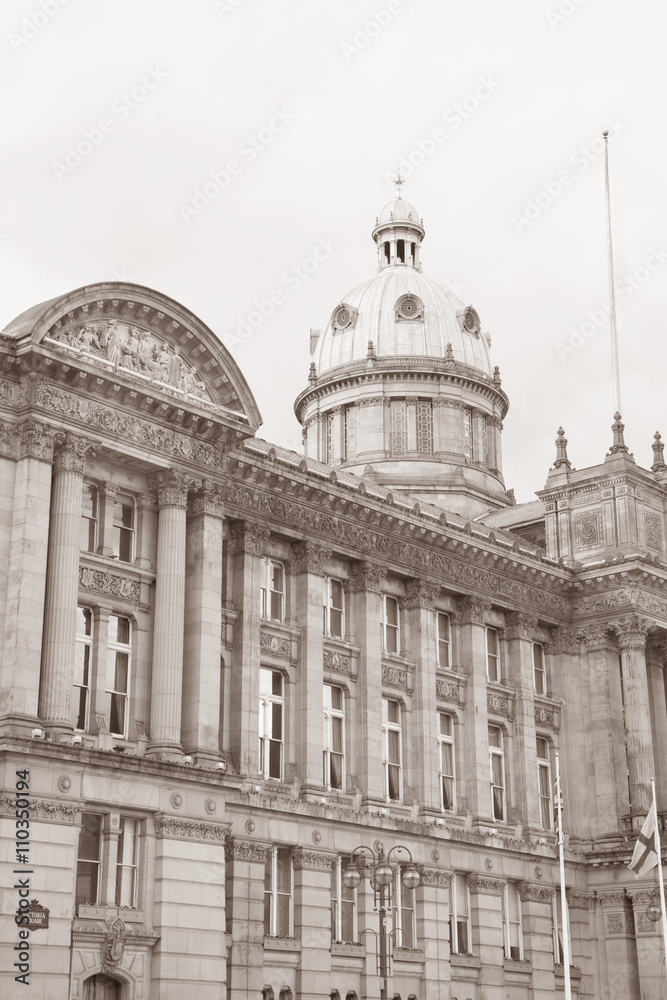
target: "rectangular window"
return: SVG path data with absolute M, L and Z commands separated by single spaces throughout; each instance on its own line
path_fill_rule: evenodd
M 263 581 L 261 589 L 261 617 L 274 621 L 284 621 L 285 575 L 283 564 L 266 558 L 263 562 Z
M 391 419 L 391 451 L 393 455 L 402 455 L 406 454 L 407 448 L 407 408 L 405 400 L 392 400 L 390 405 Z
M 344 638 L 344 591 L 342 581 L 334 579 L 324 578 L 323 583 L 323 631 L 325 635 L 335 638 Z
M 345 773 L 344 748 L 344 693 L 342 688 L 333 685 L 324 684 L 323 691 L 324 731 L 323 772 L 323 783 L 327 788 L 340 790 L 344 789 Z
M 442 669 L 451 669 L 451 649 L 450 626 L 449 615 L 438 611 L 437 616 L 437 631 L 438 635 L 437 646 L 437 658 L 438 666 Z
M 456 806 L 455 795 L 455 771 L 453 725 L 453 718 L 450 714 L 440 713 L 439 718 L 440 731 L 439 738 L 440 768 L 441 803 L 443 811 L 455 811 Z
M 482 417 L 480 421 L 479 448 L 479 453 L 478 460 L 485 465 L 487 461 L 487 424 L 486 417 Z
M 486 628 L 487 671 L 487 678 L 491 683 L 501 683 L 500 651 L 498 631 L 494 628 Z
M 128 707 L 131 651 L 130 640 L 130 622 L 127 618 L 111 615 L 109 622 L 107 662 L 108 693 L 111 697 L 109 730 L 112 735 L 126 738 L 128 727 Z
M 432 406 L 431 401 L 423 400 L 417 400 L 417 452 L 431 455 L 433 451 L 433 427 Z
M 384 698 L 382 703 L 383 717 L 383 759 L 385 794 L 388 801 L 401 801 L 402 795 L 402 758 L 400 706 L 398 702 Z
M 292 936 L 292 859 L 290 849 L 274 847 L 267 848 L 265 872 L 265 890 L 264 931 L 265 935 L 284 938 Z
M 474 459 L 474 443 L 473 420 L 472 410 L 468 409 L 463 409 L 464 451 L 464 458 L 471 463 Z
M 331 928 L 332 942 L 357 943 L 358 939 L 357 922 L 357 889 L 344 886 L 342 878 L 350 860 L 350 856 L 340 856 L 333 861 L 331 872 L 332 877 L 331 886 Z
M 393 937 L 395 946 L 399 948 L 413 949 L 417 947 L 416 940 L 416 925 L 415 890 L 407 888 L 402 882 L 401 878 L 404 868 L 400 867 L 395 872 L 393 886 L 393 904 L 392 908 L 393 928 Z
M 99 900 L 101 859 L 101 838 L 102 816 L 83 812 L 78 847 L 75 896 L 77 903 L 96 906 Z
M 470 929 L 469 906 L 469 896 L 466 876 L 461 874 L 455 874 L 450 883 L 450 950 L 452 954 L 461 955 L 470 954 Z
M 551 830 L 553 826 L 553 809 L 549 745 L 547 739 L 538 736 L 536 741 L 537 745 L 538 771 L 539 795 L 541 824 L 543 829 Z
M 543 646 L 538 643 L 533 643 L 532 647 L 533 655 L 533 665 L 534 689 L 536 694 L 544 696 L 547 692 L 546 676 L 545 657 Z
M 134 558 L 135 507 L 133 497 L 119 494 L 114 499 L 113 516 L 112 547 L 114 555 L 122 562 L 132 562 Z
M 78 606 L 76 616 L 76 633 L 72 709 L 72 720 L 75 730 L 88 732 L 89 699 L 91 676 L 92 650 L 92 610 Z
M 96 486 L 83 482 L 82 507 L 80 526 L 79 548 L 83 551 L 95 552 L 97 548 L 98 528 L 98 491 Z
M 324 415 L 325 425 L 325 464 L 331 464 L 336 459 L 335 437 L 335 416 L 333 412 L 329 412 Z
M 283 756 L 284 680 L 281 672 L 260 668 L 259 749 L 259 769 L 264 777 L 282 780 L 283 772 Z
M 517 961 L 523 960 L 523 946 L 521 912 L 521 903 L 518 883 L 508 882 L 503 892 L 503 933 L 505 958 Z
M 139 828 L 139 821 L 125 817 L 120 817 L 120 836 L 118 842 L 115 889 L 115 903 L 116 907 L 136 908 L 137 887 Z
M 348 406 L 344 412 L 344 454 L 346 460 L 351 460 L 357 458 L 358 421 L 357 418 L 357 410 L 355 406 Z
M 400 647 L 399 624 L 399 606 L 396 598 L 385 595 L 382 598 L 383 618 L 382 625 L 383 647 L 384 652 L 398 654 Z
M 488 726 L 488 732 L 490 763 L 490 775 L 492 814 L 494 820 L 505 821 L 505 774 L 503 736 L 501 728 L 496 726 Z

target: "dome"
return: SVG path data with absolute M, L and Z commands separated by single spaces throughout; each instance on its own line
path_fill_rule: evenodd
M 318 377 L 329 371 L 366 358 L 371 341 L 376 358 L 414 357 L 452 360 L 476 369 L 491 379 L 493 372 L 486 335 L 481 332 L 478 315 L 452 291 L 425 276 L 415 268 L 398 264 L 384 268 L 377 276 L 353 289 L 336 307 L 317 343 L 313 358 Z
M 419 214 L 416 208 L 410 203 L 406 201 L 399 196 L 384 206 L 378 218 L 378 223 L 407 221 L 418 224 L 421 222 Z

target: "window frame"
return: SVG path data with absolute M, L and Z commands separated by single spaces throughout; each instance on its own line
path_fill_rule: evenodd
M 490 789 L 491 805 L 491 815 L 494 821 L 506 823 L 507 809 L 507 778 L 505 765 L 504 736 L 503 730 L 501 726 L 493 724 L 488 724 L 489 736 Z M 498 788 L 502 791 L 502 816 L 496 816 L 494 790 Z M 494 780 L 494 757 L 499 758 L 501 769 L 502 785 L 497 785 Z M 492 745 L 491 740 L 491 730 L 494 729 L 499 733 L 499 746 Z
M 457 719 L 449 712 L 439 712 L 438 752 L 439 756 L 439 775 L 441 806 L 443 812 L 456 813 L 456 771 L 454 726 Z M 443 764 L 443 746 L 451 746 L 451 774 L 446 774 Z M 451 807 L 446 807 L 445 803 L 444 784 L 445 780 L 451 781 L 452 794 L 451 795 L 452 803 Z M 450 719 L 450 734 L 442 733 L 442 723 L 443 717 Z
M 284 622 L 286 610 L 286 587 L 287 575 L 284 562 L 263 556 L 262 579 L 260 590 L 260 615 L 263 620 L 275 622 Z M 282 576 L 282 590 L 273 590 L 272 567 L 280 568 Z M 278 595 L 280 614 L 277 618 L 268 612 L 274 612 L 273 601 L 273 595 Z
M 440 669 L 451 670 L 452 655 L 451 630 L 451 622 L 449 613 L 442 611 L 436 611 L 436 648 L 437 664 Z M 446 622 L 446 627 L 447 639 L 442 638 L 440 625 L 442 621 Z M 447 662 L 443 662 L 443 649 L 446 654 L 444 658 Z
M 91 693 L 93 674 L 93 663 L 95 632 L 95 620 L 92 608 L 84 605 L 77 605 L 77 622 L 75 628 L 75 661 L 78 656 L 78 647 L 84 647 L 83 661 L 82 684 L 75 679 L 72 683 L 72 687 L 78 691 L 78 707 L 76 722 L 74 720 L 74 705 L 72 705 L 72 721 L 74 725 L 74 732 L 83 733 L 89 733 Z M 84 620 L 89 616 L 90 631 L 88 634 L 79 632 L 79 612 L 83 612 Z M 81 694 L 85 690 L 84 727 L 78 726 L 81 716 Z
M 119 492 L 113 497 L 111 521 L 111 547 L 114 559 L 129 565 L 134 562 L 136 555 L 136 499 L 131 494 Z M 131 525 L 125 525 L 116 521 L 116 509 L 117 505 L 129 507 L 131 511 Z M 121 553 L 123 547 L 122 543 L 124 532 L 128 533 L 129 541 L 129 559 L 122 558 Z M 130 502 L 126 504 L 121 503 L 123 499 Z
M 345 592 L 344 581 L 340 579 L 332 577 L 323 577 L 323 633 L 325 637 L 344 640 L 345 630 L 346 625 L 345 618 Z M 332 612 L 336 612 L 340 614 L 340 634 L 336 633 L 332 627 Z M 340 609 L 334 606 L 334 597 L 333 593 L 335 584 L 340 585 Z
M 473 409 L 466 407 L 462 410 L 463 416 L 463 454 L 466 461 L 471 463 L 474 462 L 475 436 L 474 433 L 474 418 Z
M 391 908 L 393 937 L 395 947 L 411 950 L 418 948 L 417 936 L 416 901 L 415 888 L 410 889 L 403 884 L 402 875 L 406 868 L 406 865 L 399 865 L 394 870 L 394 877 L 392 885 L 392 904 Z M 409 913 L 410 928 L 409 935 L 405 931 L 405 913 Z M 407 937 L 408 943 L 404 943 Z
M 265 904 L 264 927 L 265 936 L 279 938 L 293 938 L 294 882 L 294 872 L 293 859 L 290 848 L 277 845 L 269 845 L 267 849 L 267 855 L 265 863 L 265 876 L 264 899 Z M 288 860 L 289 880 L 290 885 L 289 893 L 281 892 L 277 889 L 278 881 L 278 864 L 281 851 L 284 858 Z M 277 933 L 285 929 L 279 927 L 280 917 L 278 905 L 278 896 L 288 896 L 289 901 L 288 912 L 288 924 L 287 933 Z M 269 928 L 267 931 L 266 910 L 266 899 L 269 895 Z M 269 887 L 267 889 L 267 873 L 270 869 Z
M 88 521 L 88 541 L 86 547 L 81 546 L 82 536 L 82 527 L 80 524 L 79 547 L 81 552 L 92 553 L 96 553 L 99 542 L 100 508 L 99 488 L 96 483 L 84 480 L 82 488 L 81 515 L 81 521 Z M 94 493 L 93 508 L 93 516 L 88 516 L 85 509 L 85 499 L 87 490 L 90 496 Z M 91 548 L 90 540 L 91 524 L 93 527 L 93 543 Z
M 358 920 L 358 895 L 356 887 L 349 889 L 343 883 L 342 878 L 352 855 L 338 855 L 332 864 L 331 897 L 331 930 L 333 943 L 359 944 Z M 348 941 L 343 934 L 343 927 L 346 922 L 343 918 L 343 904 L 351 905 L 352 940 Z M 343 899 L 343 891 L 353 894 L 351 899 Z
M 433 407 L 432 400 L 428 399 L 417 399 L 416 404 L 416 450 L 419 455 L 432 455 L 434 446 L 433 421 Z
M 100 899 L 103 882 L 103 814 L 83 811 L 77 846 L 75 881 L 75 905 L 94 906 L 100 905 Z M 96 865 L 97 876 L 95 882 L 96 891 L 94 899 L 84 901 L 79 898 L 78 888 L 80 875 L 79 868 L 81 864 L 90 865 Z M 80 857 L 84 827 L 86 817 L 96 819 L 98 824 L 97 835 L 97 859 Z
M 523 961 L 524 957 L 522 916 L 521 901 L 518 882 L 508 881 L 503 889 L 502 902 L 502 912 L 504 955 L 506 959 L 514 961 Z M 512 956 L 512 926 L 516 927 L 518 957 Z M 517 918 L 512 921 L 511 916 L 510 898 L 511 894 L 515 894 L 515 901 Z
M 345 407 L 343 415 L 343 435 L 344 439 L 343 444 L 344 461 L 349 461 L 357 458 L 358 444 L 358 413 L 356 405 L 353 404 Z
M 115 905 L 120 908 L 129 909 L 137 909 L 139 882 L 140 848 L 141 820 L 128 816 L 120 815 L 120 833 L 117 844 L 115 867 Z M 123 873 L 126 869 L 131 872 L 131 903 L 123 903 Z M 131 835 L 131 851 L 132 861 L 128 862 L 124 856 L 125 840 L 125 823 L 132 823 L 133 827 Z
M 399 599 L 393 595 L 387 594 L 382 594 L 382 652 L 391 655 L 400 655 L 400 649 L 401 633 L 400 624 L 400 610 Z M 387 603 L 392 601 L 396 609 L 396 624 L 388 622 Z M 389 649 L 388 638 L 389 634 L 394 637 L 395 649 Z
M 532 644 L 533 670 L 533 686 L 535 694 L 541 697 L 547 697 L 547 682 L 546 659 L 546 655 L 543 644 L 534 641 Z M 535 654 L 539 648 L 540 653 L 541 665 L 538 667 Z M 538 675 L 541 675 L 541 690 L 538 689 Z
M 284 781 L 285 737 L 285 677 L 283 673 L 270 667 L 260 666 L 259 718 L 259 760 L 258 764 L 259 772 L 265 780 Z M 272 760 L 271 749 L 271 743 L 279 744 L 280 776 L 270 773 Z M 281 706 L 280 721 L 281 734 L 278 740 L 273 734 L 274 711 L 273 706 Z M 261 680 L 263 672 L 272 676 L 271 692 L 262 692 Z M 280 678 L 281 688 L 281 694 L 276 694 L 273 690 L 273 680 L 276 676 Z
M 110 654 L 115 653 L 114 662 L 113 687 L 106 687 L 106 694 L 110 696 L 109 709 L 109 732 L 113 737 L 126 740 L 129 727 L 132 657 L 132 621 L 127 615 L 111 614 L 109 618 L 108 629 L 110 629 L 112 619 L 127 621 L 128 627 L 128 643 L 123 643 L 110 639 L 110 631 L 107 632 L 107 683 L 111 682 L 110 669 Z M 127 668 L 126 691 L 117 690 L 115 685 L 117 660 L 118 653 L 127 656 Z M 123 733 L 117 732 L 112 729 L 114 698 L 123 699 L 124 713 L 123 711 L 124 723 Z
M 403 765 L 402 742 L 402 716 L 401 703 L 395 699 L 382 697 L 382 733 L 383 737 L 382 744 L 384 790 L 386 802 L 403 802 Z M 398 762 L 390 761 L 389 756 L 390 740 L 389 733 L 397 733 L 398 757 Z M 391 798 L 390 793 L 391 786 L 390 777 L 390 768 L 397 768 L 398 780 L 398 796 Z M 398 711 L 398 723 L 390 722 L 389 717 L 389 704 L 397 705 Z
M 325 744 L 323 748 L 323 785 L 329 791 L 345 791 L 346 766 L 345 743 L 345 691 L 341 686 L 326 681 L 323 685 L 323 711 Z M 340 785 L 332 785 L 331 780 L 332 775 L 331 764 L 332 753 L 340 758 Z M 336 751 L 333 747 L 333 720 L 340 720 L 341 726 L 341 751 Z M 342 708 L 338 709 L 333 707 L 333 689 L 340 691 Z M 328 688 L 330 693 L 329 703 L 327 703 L 326 694 Z
M 538 776 L 538 792 L 540 811 L 540 820 L 543 830 L 554 831 L 554 806 L 553 789 L 551 775 L 551 765 L 550 744 L 548 738 L 536 733 L 536 745 Z M 548 797 L 542 793 L 542 773 L 546 774 L 546 786 L 548 790 Z M 546 757 L 539 754 L 541 740 L 544 744 L 546 749 Z M 546 809 L 547 825 L 544 824 Z
M 486 669 L 487 679 L 489 683 L 498 684 L 502 684 L 502 673 L 499 630 L 493 626 L 485 626 Z M 489 638 L 491 633 L 495 636 L 496 652 L 490 652 L 489 645 Z M 497 676 L 492 677 L 491 664 L 495 662 L 495 672 Z
M 470 908 L 470 895 L 466 873 L 455 873 L 450 881 L 450 916 L 449 920 L 450 934 L 450 955 L 471 955 L 471 931 Z M 465 924 L 465 928 L 467 951 L 461 951 L 459 939 L 460 933 L 459 924 Z M 462 894 L 463 898 L 463 907 L 459 898 Z

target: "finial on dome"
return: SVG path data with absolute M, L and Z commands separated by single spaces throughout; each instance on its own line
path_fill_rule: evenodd
M 317 376 L 316 365 L 314 361 L 310 363 L 308 379 L 309 383 L 313 383 L 317 381 Z
M 444 363 L 448 363 L 451 364 L 455 363 L 455 359 L 451 342 L 447 342 L 446 349 L 444 359 Z
M 493 372 L 493 382 L 500 386 L 502 383 L 499 366 L 495 365 Z
M 396 178 L 394 179 L 394 183 L 396 186 L 396 197 L 399 198 L 401 197 L 401 187 L 404 183 L 404 179 L 401 176 L 400 169 L 399 167 Z
M 613 436 L 613 443 L 608 455 L 615 455 L 621 453 L 628 453 L 629 451 L 624 441 L 624 425 L 621 420 L 621 416 L 619 412 L 614 413 L 614 422 L 612 426 Z
M 650 470 L 653 472 L 664 472 L 667 468 L 664 459 L 664 443 L 662 442 L 660 433 L 656 431 L 654 435 L 654 441 L 652 444 L 652 448 L 654 455 L 654 460 Z
M 550 471 L 558 470 L 562 468 L 571 469 L 572 467 L 567 455 L 567 441 L 564 430 L 561 425 L 557 432 L 556 446 L 557 452 L 556 459 Z

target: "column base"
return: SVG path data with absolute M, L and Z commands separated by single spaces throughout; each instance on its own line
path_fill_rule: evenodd
M 71 743 L 74 733 L 74 729 L 72 725 L 61 722 L 53 722 L 43 721 L 41 724 L 45 737 L 53 742 L 64 742 Z
M 179 743 L 165 741 L 160 743 L 150 743 L 147 749 L 144 757 L 178 762 L 182 762 L 184 751 Z
M 34 729 L 40 729 L 43 733 L 44 729 L 42 721 L 37 717 L 15 714 L 0 717 L 0 735 L 12 735 L 30 739 Z
M 208 748 L 198 749 L 190 749 L 184 748 L 184 754 L 192 756 L 194 765 L 206 767 L 214 767 L 220 762 L 225 763 L 223 756 L 218 750 Z

